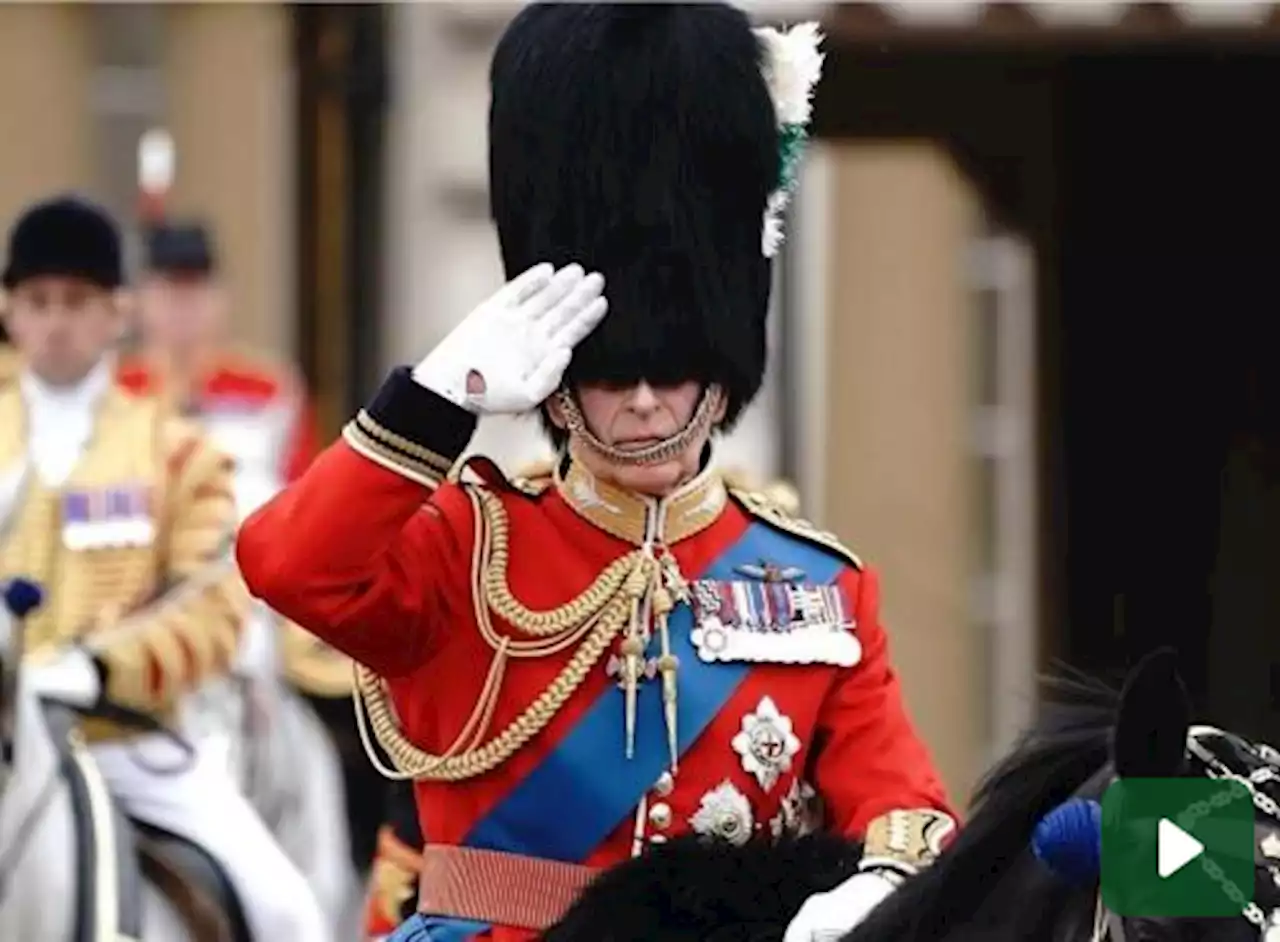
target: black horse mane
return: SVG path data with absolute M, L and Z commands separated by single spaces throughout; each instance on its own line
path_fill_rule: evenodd
M 1040 817 L 1075 793 L 1109 763 L 1112 734 L 1120 698 L 1118 689 L 1073 670 L 1061 675 L 1044 679 L 1045 701 L 1037 726 L 1023 736 L 1015 750 L 985 776 L 974 794 L 973 811 L 944 855 L 886 900 L 844 942 L 881 942 L 885 940 L 1030 939 L 1072 938 L 1082 930 L 1081 921 L 1092 919 L 1092 894 L 1069 887 L 1033 860 L 1028 841 Z M 1010 913 L 1021 912 L 1020 922 L 1010 927 Z
M 602 873 L 563 919 L 540 937 L 543 942 L 651 942 L 775 942 L 783 936 L 790 919 L 810 895 L 833 888 L 855 873 L 862 845 L 834 835 L 819 834 L 779 841 L 753 840 L 739 847 L 691 833 L 672 840 Z

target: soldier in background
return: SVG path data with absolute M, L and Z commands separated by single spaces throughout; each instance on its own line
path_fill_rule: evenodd
M 150 228 L 147 238 L 147 266 L 137 294 L 141 347 L 120 362 L 119 383 L 134 392 L 155 395 L 180 414 L 197 418 L 214 441 L 238 462 L 234 490 L 241 519 L 305 470 L 319 448 L 314 409 L 295 369 L 261 354 L 250 353 L 228 341 L 227 300 L 219 275 L 215 246 L 205 227 L 195 224 L 160 224 Z M 278 645 L 284 673 L 303 693 L 325 698 L 349 694 L 350 663 L 293 626 L 285 625 L 279 638 L 261 632 L 247 640 L 241 664 L 251 672 L 277 660 L 277 651 L 264 648 Z
M 216 443 L 236 460 L 235 495 L 240 520 L 302 473 L 317 451 L 318 437 L 314 410 L 298 372 L 285 363 L 233 344 L 229 337 L 227 293 L 221 279 L 215 242 L 205 226 L 190 222 L 156 221 L 147 229 L 145 267 L 138 289 L 139 348 L 120 362 L 119 382 L 133 391 L 158 397 L 170 410 L 197 419 Z M 267 805 L 275 805 L 283 783 L 272 782 L 262 745 L 269 749 L 279 737 L 268 732 L 286 707 L 277 685 L 281 678 L 312 705 L 325 721 L 334 710 L 325 708 L 339 700 L 347 727 L 352 676 L 351 660 L 260 604 L 247 624 L 236 667 L 249 692 L 251 749 L 257 743 L 258 772 L 236 771 Z M 239 698 L 210 692 L 204 702 L 211 715 L 224 714 L 215 726 L 234 722 Z M 330 893 L 340 892 L 336 872 L 322 879 L 311 869 L 322 862 L 298 860 L 312 879 Z M 345 750 L 363 771 L 364 761 L 354 744 Z M 349 845 L 345 837 L 335 840 L 345 858 Z M 293 845 L 285 833 L 278 834 L 288 847 Z
M 31 207 L 12 229 L 2 282 L 8 298 L 3 314 L 22 360 L 18 379 L 0 388 L 0 489 L 5 492 L 0 523 L 0 572 L 28 577 L 44 585 L 51 601 L 25 623 L 24 683 L 40 697 L 61 702 L 87 714 L 81 729 L 111 792 L 131 817 L 197 845 L 218 862 L 237 891 L 255 939 L 324 939 L 328 936 L 310 889 L 232 782 L 198 745 L 190 762 L 163 729 L 185 733 L 182 708 L 194 689 L 227 671 L 250 600 L 227 554 L 236 522 L 231 490 L 231 463 L 193 424 L 158 409 L 154 400 L 130 395 L 113 382 L 110 349 L 123 328 L 118 291 L 124 282 L 117 226 L 101 208 L 77 199 L 60 197 Z M 119 721 L 132 716 L 157 729 L 139 733 Z
M 121 363 L 119 378 L 128 389 L 165 398 L 181 413 L 198 417 L 207 430 L 242 466 L 237 482 L 237 500 L 242 516 L 303 471 L 317 452 L 318 443 L 313 410 L 297 372 L 284 364 L 233 345 L 228 339 L 227 298 L 222 286 L 213 242 L 204 226 L 161 224 L 150 229 L 147 236 L 147 266 L 137 292 L 141 348 Z

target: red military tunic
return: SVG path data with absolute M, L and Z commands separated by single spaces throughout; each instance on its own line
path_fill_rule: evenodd
M 430 843 L 483 848 L 604 868 L 625 860 L 641 845 L 695 829 L 735 840 L 792 829 L 810 784 L 822 800 L 826 827 L 857 837 L 890 811 L 907 810 L 938 836 L 948 830 L 950 810 L 939 777 L 907 717 L 880 621 L 877 577 L 827 536 L 777 514 L 749 495 L 733 493 L 709 470 L 661 504 L 612 488 L 575 464 L 542 486 L 445 483 L 445 475 L 474 430 L 474 417 L 413 383 L 406 369 L 396 371 L 371 404 L 296 482 L 245 521 L 236 549 L 244 577 L 255 596 L 384 677 L 404 740 L 434 756 L 448 751 L 473 715 L 494 658 L 494 639 L 528 638 L 476 600 L 474 560 L 485 494 L 506 512 L 509 551 L 505 576 L 511 595 L 534 612 L 556 608 L 580 596 L 607 567 L 651 538 L 668 549 L 685 578 L 716 577 L 697 584 L 767 608 L 771 589 L 745 586 L 764 567 L 792 571 L 789 578 L 837 586 L 862 654 L 855 665 L 785 663 L 773 655 L 745 663 L 707 662 L 692 650 L 689 605 L 678 605 L 671 615 L 672 649 L 678 651 L 679 759 L 672 776 L 657 679 L 641 682 L 633 759 L 624 755 L 624 697 L 607 666 L 616 643 L 597 660 L 546 726 L 480 774 L 415 784 L 420 821 Z M 553 654 L 507 661 L 491 716 L 472 740 L 482 746 L 497 737 L 551 688 L 583 644 L 578 641 Z M 537 933 L 489 921 L 453 938 L 529 939 Z M 481 550 L 495 534 L 486 526 Z
M 247 472 L 270 479 L 270 484 L 282 485 L 300 475 L 319 450 L 314 411 L 299 379 L 286 367 L 263 358 L 223 349 L 208 358 L 193 377 L 178 377 L 153 358 L 129 357 L 122 360 L 117 372 L 118 383 L 133 392 L 171 400 L 180 412 L 196 412 L 210 435 L 239 462 L 241 475 Z

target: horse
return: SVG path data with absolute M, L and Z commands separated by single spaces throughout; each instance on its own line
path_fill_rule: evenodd
M 1037 724 L 978 784 L 968 822 L 937 859 L 885 900 L 841 942 L 1023 942 L 1227 942 L 1280 939 L 1280 752 L 1221 729 L 1191 724 L 1191 707 L 1172 652 L 1164 650 L 1149 655 L 1129 674 L 1120 690 L 1071 671 L 1049 682 L 1051 699 Z M 694 835 L 671 841 L 601 874 L 561 919 L 541 936 L 547 942 L 635 942 L 642 940 L 741 942 L 778 942 L 807 895 L 832 888 L 854 871 L 862 850 L 855 842 L 821 834 L 737 848 Z M 1253 803 L 1256 823 L 1255 881 L 1234 917 L 1123 917 L 1108 910 L 1100 887 L 1101 797 L 1116 780 L 1178 777 L 1227 779 L 1243 785 Z
M 245 710 L 240 736 L 240 780 L 242 789 L 287 854 L 307 878 L 325 912 L 329 925 L 346 927 L 355 917 L 359 886 L 353 862 L 342 765 L 333 735 L 310 702 L 287 680 L 283 667 L 277 661 L 271 669 L 245 681 Z
M 333 734 L 287 674 L 286 654 L 304 649 L 301 629 L 286 622 L 257 600 L 245 622 L 238 659 L 229 676 L 212 680 L 187 700 L 187 727 L 224 752 L 228 770 L 291 860 L 307 879 L 332 926 L 343 926 L 354 920 L 359 887 L 352 856 L 342 764 Z M 219 428 L 215 421 L 210 430 L 220 445 L 241 462 L 235 481 L 236 510 L 241 520 L 279 490 L 279 482 L 237 427 Z
M 4 590 L 0 613 L 0 938 L 59 942 L 86 942 L 105 938 L 151 942 L 249 942 L 241 911 L 220 874 L 210 871 L 200 852 L 178 839 L 130 823 L 111 797 L 77 728 L 77 717 L 65 708 L 43 704 L 22 683 L 22 616 L 39 602 L 39 588 L 14 579 L 0 586 Z

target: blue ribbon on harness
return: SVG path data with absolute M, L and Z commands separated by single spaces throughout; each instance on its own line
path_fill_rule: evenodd
M 621 692 L 611 685 L 566 735 L 519 784 L 470 831 L 463 843 L 467 846 L 580 863 L 630 814 L 670 764 L 659 683 L 651 682 L 639 686 L 634 758 L 624 758 L 625 733 L 624 706 Z M 670 613 L 668 623 L 672 653 L 679 658 L 678 751 L 683 757 L 751 670 L 751 664 L 701 661 L 692 643 L 693 614 L 689 606 L 681 604 Z M 844 564 L 832 554 L 760 523 L 755 523 L 697 578 L 724 581 L 740 579 L 734 568 L 773 559 L 804 570 L 807 583 L 833 582 Z

